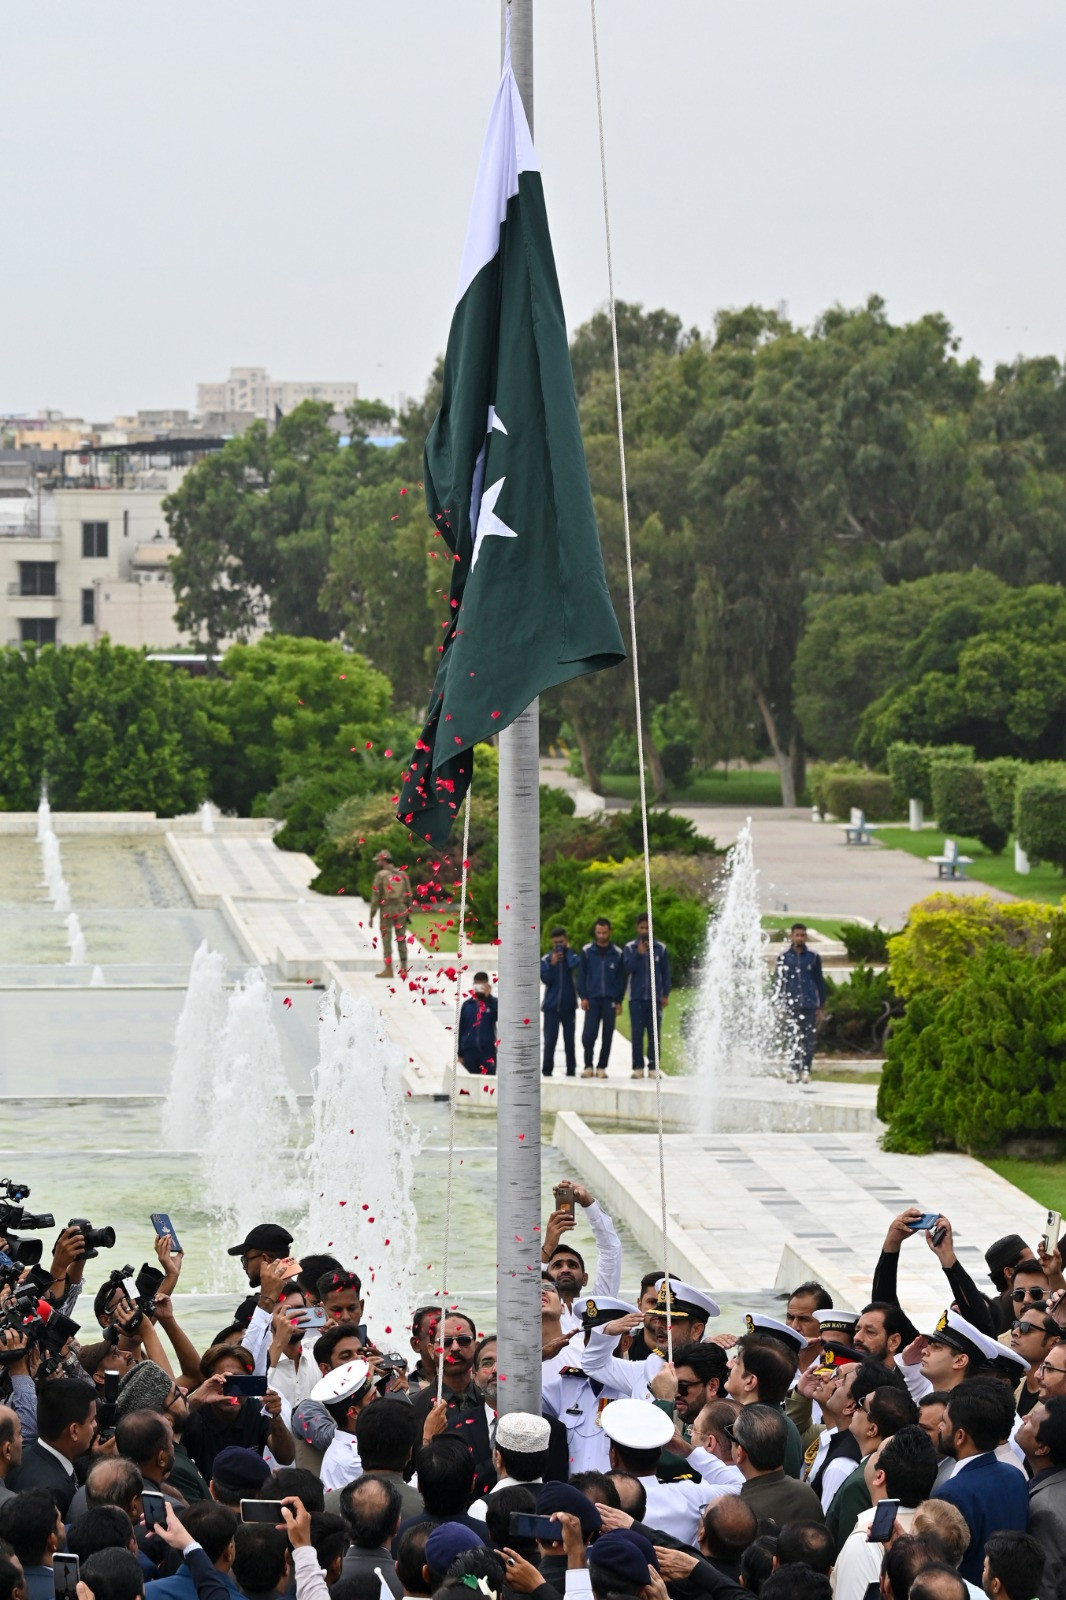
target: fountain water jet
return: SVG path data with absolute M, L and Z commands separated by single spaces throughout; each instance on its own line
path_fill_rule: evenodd
M 37 813 L 36 838 L 41 848 L 43 880 L 56 911 L 64 915 L 71 910 L 70 891 L 62 872 L 59 840 L 54 830 L 46 792 L 43 787 Z
M 311 1196 L 305 1231 L 308 1238 L 358 1272 L 368 1296 L 368 1309 L 377 1339 L 395 1343 L 409 1318 L 418 1222 L 412 1199 L 418 1139 L 406 1116 L 402 1050 L 390 1043 L 383 1019 L 367 999 L 341 991 L 339 1002 L 331 985 L 319 1010 L 319 1060 L 312 1073 L 314 1095 L 312 1139 L 306 1153 Z
M 89 982 L 89 987 L 102 987 L 106 986 L 105 976 L 102 968 L 98 963 L 93 966 Z
M 761 925 L 758 885 L 749 817 L 728 854 L 723 893 L 709 925 L 697 999 L 688 1028 L 699 1083 L 700 1131 L 707 1134 L 717 1130 L 719 1103 L 724 1080 L 783 1075 L 791 1055 L 791 1020 L 773 993 L 772 979 L 766 958 L 768 937 Z
M 81 966 L 87 964 L 87 950 L 85 938 L 77 912 L 71 910 L 66 918 L 67 939 L 70 948 L 69 965 Z
M 165 1106 L 163 1126 L 167 1144 L 174 1149 L 198 1148 L 208 1122 L 219 1060 L 219 1048 L 226 1024 L 225 956 L 210 950 L 205 940 L 194 953 L 185 1001 L 176 1027 L 169 1092 Z
M 209 801 L 205 800 L 199 809 L 201 832 L 208 835 L 214 834 L 215 830 L 213 809 Z

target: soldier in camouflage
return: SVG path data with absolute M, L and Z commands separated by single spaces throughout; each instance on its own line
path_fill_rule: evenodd
M 413 897 L 410 881 L 406 872 L 394 866 L 389 852 L 384 850 L 374 857 L 379 869 L 375 874 L 371 891 L 370 922 L 372 927 L 376 913 L 379 922 L 384 964 L 376 976 L 389 979 L 392 975 L 392 943 L 394 932 L 396 937 L 399 976 L 405 979 L 407 971 L 407 924 Z

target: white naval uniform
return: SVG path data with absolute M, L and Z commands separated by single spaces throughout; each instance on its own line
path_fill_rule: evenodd
M 619 1335 L 606 1335 L 602 1326 L 593 1329 L 580 1358 L 582 1367 L 588 1376 L 596 1378 L 616 1390 L 619 1396 L 642 1399 L 648 1397 L 650 1381 L 664 1365 L 663 1357 L 653 1353 L 640 1363 L 617 1358 L 613 1353 Z
M 567 1333 L 581 1326 L 580 1308 L 586 1298 L 617 1297 L 621 1281 L 622 1247 L 612 1219 L 602 1208 L 597 1200 L 589 1206 L 580 1208 L 592 1231 L 597 1247 L 597 1264 L 592 1286 L 578 1292 L 573 1303 L 578 1311 L 563 1306 L 561 1320 L 562 1332 Z M 560 1242 L 560 1247 L 565 1246 L 565 1236 Z
M 567 1431 L 570 1476 L 587 1471 L 609 1472 L 610 1441 L 599 1424 L 600 1404 L 624 1396 L 605 1383 L 598 1396 L 583 1371 L 567 1370 L 559 1371 L 544 1363 L 542 1393 L 544 1410 L 563 1424 Z M 576 1366 L 573 1356 L 570 1361 Z

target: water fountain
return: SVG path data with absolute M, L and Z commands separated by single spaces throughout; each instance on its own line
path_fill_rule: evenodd
M 312 1139 L 307 1149 L 309 1204 L 305 1233 L 359 1274 L 367 1293 L 378 1338 L 397 1337 L 409 1319 L 418 1224 L 412 1199 L 418 1137 L 406 1115 L 402 1051 L 389 1042 L 383 1019 L 367 1000 L 342 991 L 339 1002 L 331 985 L 319 1010 L 319 1060 L 311 1075 L 314 1095 Z
M 41 848 L 43 880 L 56 911 L 64 915 L 71 910 L 70 891 L 62 873 L 60 845 L 51 820 L 51 812 L 46 792 L 43 788 L 37 814 L 36 837 Z
M 750 818 L 727 855 L 723 893 L 709 926 L 697 1000 L 688 1024 L 699 1089 L 700 1132 L 717 1132 L 722 1089 L 729 1080 L 783 1075 L 790 1057 L 791 1022 L 774 996 L 767 958 L 768 937 L 761 925 L 757 873 L 752 844 Z
M 89 987 L 106 987 L 106 982 L 104 972 L 102 967 L 98 964 L 94 964 L 92 970 L 89 982 Z
M 67 938 L 70 950 L 68 965 L 82 966 L 87 964 L 87 950 L 85 938 L 77 912 L 70 911 L 66 918 Z
M 185 1150 L 198 1148 L 209 1118 L 219 1060 L 219 1049 L 226 1025 L 226 959 L 203 941 L 197 949 L 191 965 L 187 993 L 175 1032 L 170 1088 L 164 1112 L 164 1127 L 169 1146 Z

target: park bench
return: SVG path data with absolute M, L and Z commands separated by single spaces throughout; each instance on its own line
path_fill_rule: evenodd
M 973 859 L 959 854 L 957 842 L 951 839 L 945 838 L 942 854 L 929 859 L 937 866 L 938 878 L 966 878 L 965 867 L 974 863 Z
M 838 824 L 845 833 L 845 845 L 866 845 L 872 843 L 872 835 L 878 825 L 866 822 L 864 811 L 858 808 L 851 808 L 849 822 Z

